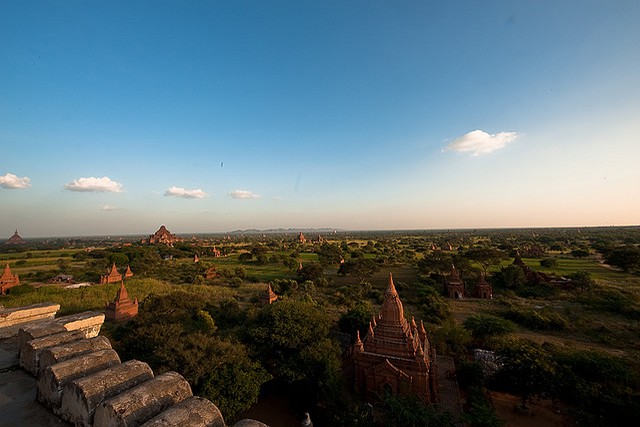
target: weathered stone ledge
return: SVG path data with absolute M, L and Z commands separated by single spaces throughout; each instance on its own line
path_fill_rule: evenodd
M 149 420 L 168 408 L 193 395 L 190 386 L 181 375 L 175 372 L 167 372 L 129 390 L 101 403 L 95 411 L 94 426 L 109 427 L 137 426 Z
M 38 321 L 44 321 L 53 319 L 60 308 L 60 304 L 48 303 L 41 303 L 28 306 L 15 308 L 0 308 L 0 339 L 8 338 L 17 334 L 20 327 Z

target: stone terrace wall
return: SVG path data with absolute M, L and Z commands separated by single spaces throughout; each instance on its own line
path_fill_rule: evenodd
M 36 377 L 36 381 L 31 383 L 38 401 L 61 419 L 76 426 L 114 427 L 139 426 L 161 426 L 226 427 L 224 419 L 216 406 L 204 398 L 193 396 L 190 385 L 179 373 L 169 372 L 156 377 L 146 363 L 134 360 L 122 363 L 117 353 L 113 350 L 107 338 L 97 336 L 104 320 L 103 313 L 89 312 L 68 316 L 53 318 L 59 308 L 57 304 L 46 303 L 15 309 L 5 309 L 0 306 L 0 352 L 7 354 L 16 349 L 18 354 L 7 359 L 14 358 L 25 371 Z M 255 420 L 242 420 L 234 426 L 267 426 Z M 11 362 L 13 367 L 2 367 L 5 372 L 15 368 L 17 363 Z M 34 419 L 32 425 L 45 425 Z

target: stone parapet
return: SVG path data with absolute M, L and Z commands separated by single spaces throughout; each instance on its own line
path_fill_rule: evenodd
M 208 400 L 197 396 L 193 396 L 187 398 L 181 402 L 167 409 L 152 419 L 142 425 L 141 427 L 179 427 L 183 426 L 196 427 L 226 427 L 223 417 L 218 408 Z
M 61 305 L 47 302 L 18 308 L 0 308 L 0 339 L 7 338 L 18 334 L 19 328 L 28 324 L 35 322 L 40 322 L 53 319 Z
M 91 427 L 93 423 L 93 419 L 96 408 L 102 402 L 128 390 L 153 378 L 153 373 L 148 364 L 136 360 L 132 360 L 106 369 L 80 379 L 75 380 L 65 386 L 62 397 L 60 414 L 62 418 L 72 423 L 76 426 Z
M 111 426 L 194 426 L 225 427 L 224 419 L 216 406 L 204 398 L 192 396 L 191 387 L 183 377 L 175 372 L 169 372 L 154 378 L 152 370 L 146 363 L 134 360 L 121 364 L 118 354 L 112 349 L 109 340 L 104 337 L 96 337 L 105 318 L 102 313 L 86 312 L 51 320 L 40 320 L 44 323 L 22 325 L 17 335 L 0 340 L 0 368 L 14 368 L 19 359 L 21 367 L 36 376 L 36 398 L 60 417 L 42 422 L 42 413 L 36 418 L 29 416 L 29 405 L 34 406 L 32 390 L 19 399 L 27 410 L 21 412 L 17 423 L 8 420 L 11 425 L 56 425 L 63 420 L 78 426 L 96 427 Z M 263 423 L 252 420 L 242 420 L 233 427 L 269 427 Z M 1 383 L 6 380 L 3 376 L 18 372 L 7 373 L 0 370 Z M 25 378 L 33 382 L 32 378 L 20 373 Z M 44 406 L 36 405 L 43 410 Z M 11 309 L 17 312 L 21 309 Z
M 39 361 L 39 369 L 43 369 L 49 366 L 89 353 L 112 348 L 109 340 L 103 336 L 100 336 L 88 339 L 83 339 L 43 350 L 40 354 Z
M 190 386 L 181 375 L 175 372 L 167 372 L 100 404 L 95 411 L 94 426 L 109 427 L 137 426 L 151 419 L 166 409 L 193 395 Z
M 85 332 L 77 330 L 69 332 L 57 333 L 28 341 L 23 344 L 20 348 L 20 367 L 35 376 L 38 372 L 39 368 L 39 359 L 41 352 L 49 348 L 81 340 L 85 338 Z
M 63 388 L 72 381 L 100 371 L 115 365 L 120 364 L 120 359 L 117 353 L 113 349 L 108 349 L 82 355 L 47 367 L 41 370 L 39 374 L 37 386 L 37 400 L 52 409 L 54 413 L 59 414 L 61 400 Z
M 79 330 L 83 331 L 86 338 L 91 338 L 98 335 L 105 318 L 104 314 L 99 312 L 84 312 L 82 313 L 60 317 L 50 321 L 40 324 L 25 326 L 19 330 L 19 338 L 21 346 L 27 342 L 34 339 L 58 333 Z

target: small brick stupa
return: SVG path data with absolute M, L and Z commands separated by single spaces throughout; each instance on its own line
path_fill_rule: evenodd
M 387 393 L 416 396 L 425 403 L 437 401 L 436 358 L 435 350 L 430 346 L 423 323 L 418 327 L 414 319 L 409 322 L 404 317 L 403 306 L 390 274 L 388 287 L 385 293 L 385 300 L 379 313 L 370 323 L 368 332 L 362 341 L 358 330 L 353 350 L 353 356 L 355 371 L 355 386 L 369 400 L 381 399 Z
M 134 276 L 134 275 L 129 265 L 128 265 L 124 275 L 125 278 L 129 278 Z
M 19 285 L 20 283 L 18 275 L 13 274 L 8 263 L 7 263 L 3 273 L 0 279 L 0 294 L 4 295 L 8 289 Z
M 273 291 L 270 284 L 269 283 L 268 287 L 265 292 L 260 295 L 260 301 L 262 304 L 267 305 L 271 304 L 276 301 L 278 297 L 277 296 Z
M 123 282 L 121 282 L 121 285 L 113 302 L 107 304 L 105 310 L 105 317 L 110 320 L 117 321 L 125 320 L 134 317 L 138 314 L 138 302 L 137 298 L 132 302 L 129 297 Z
M 456 268 L 455 265 L 452 264 L 450 273 L 445 283 L 445 289 L 448 297 L 454 299 L 460 299 L 464 298 L 465 294 L 464 289 L 464 285 Z
M 479 279 L 478 283 L 476 284 L 475 291 L 476 297 L 482 299 L 492 299 L 492 286 L 487 282 L 483 273 L 481 273 Z
M 118 271 L 115 263 L 114 262 L 108 274 L 100 276 L 100 284 L 104 284 L 117 283 L 123 280 L 121 275 Z

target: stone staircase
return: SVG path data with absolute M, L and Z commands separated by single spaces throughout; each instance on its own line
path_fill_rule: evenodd
M 60 419 L 76 426 L 114 427 L 153 426 L 227 427 L 216 405 L 201 397 L 193 396 L 189 383 L 178 372 L 169 372 L 156 376 L 145 362 L 131 360 L 123 363 L 107 338 L 99 335 L 105 314 L 98 312 L 87 312 L 55 318 L 60 305 L 45 303 L 13 309 L 0 309 L 0 351 L 4 342 L 13 342 L 18 351 L 19 367 L 36 378 L 35 394 L 36 400 L 46 407 Z M 262 423 L 254 420 L 243 420 L 234 425 L 238 427 L 269 427 Z

